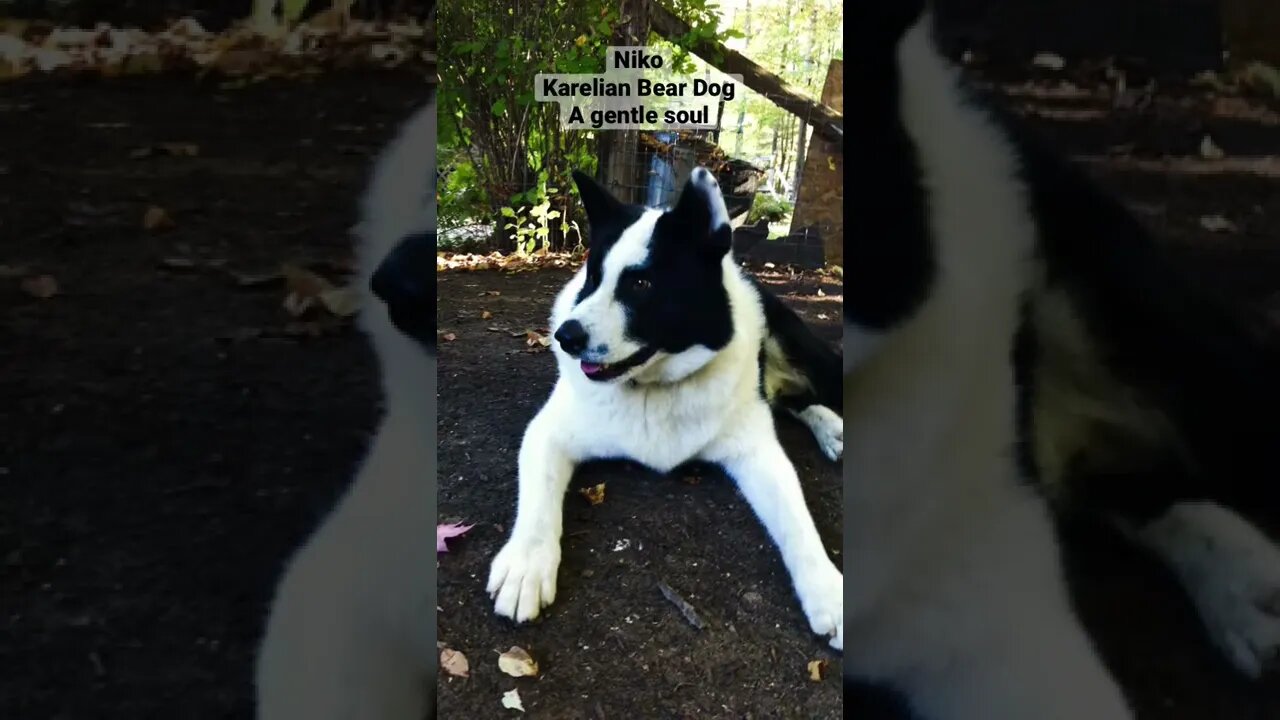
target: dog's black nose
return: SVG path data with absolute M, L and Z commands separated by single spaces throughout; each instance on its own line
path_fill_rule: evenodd
M 589 337 L 588 333 L 579 321 L 571 320 L 561 325 L 559 329 L 554 333 L 554 338 L 568 354 L 576 356 L 587 348 Z

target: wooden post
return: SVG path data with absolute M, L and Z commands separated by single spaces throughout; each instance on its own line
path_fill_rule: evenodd
M 811 137 L 801 176 L 801 182 L 797 190 L 797 200 L 790 233 L 796 235 L 807 232 L 817 232 L 823 241 L 825 259 L 828 264 L 843 266 L 843 198 L 844 182 L 842 145 L 831 141 L 816 131 Z M 843 60 L 831 60 L 821 99 L 822 104 L 843 115 Z
M 640 167 L 639 134 L 637 130 L 615 130 L 600 134 L 610 136 L 607 141 L 602 139 L 601 145 L 604 155 L 601 160 L 604 165 L 600 174 L 603 184 L 622 201 L 641 204 L 645 201 L 645 188 L 648 176 L 647 167 Z M 619 6 L 623 20 L 614 37 L 614 44 L 622 46 L 639 46 L 647 44 L 649 30 L 648 13 L 650 0 L 620 0 Z

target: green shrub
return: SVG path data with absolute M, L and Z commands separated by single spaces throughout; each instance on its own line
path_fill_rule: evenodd
M 759 193 L 754 197 L 751 209 L 748 214 L 746 223 L 754 224 L 763 219 L 770 223 L 780 222 L 789 216 L 794 209 L 794 205 L 781 196 Z

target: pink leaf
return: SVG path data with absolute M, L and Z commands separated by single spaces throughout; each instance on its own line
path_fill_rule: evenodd
M 453 524 L 437 524 L 437 552 L 449 552 L 445 541 L 449 538 L 460 536 L 464 534 L 474 527 L 474 525 L 463 525 L 459 523 Z

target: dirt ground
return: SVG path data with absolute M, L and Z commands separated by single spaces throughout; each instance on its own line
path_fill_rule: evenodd
M 174 78 L 150 78 L 125 84 L 25 82 L 0 86 L 0 264 L 10 269 L 0 283 L 0 662 L 0 718 L 248 718 L 251 659 L 273 583 L 284 559 L 330 507 L 356 465 L 376 417 L 377 387 L 371 356 L 362 338 L 347 326 L 313 339 L 281 308 L 285 290 L 276 282 L 240 288 L 234 275 L 270 272 L 283 262 L 348 263 L 357 198 L 373 154 L 424 95 L 424 81 L 409 74 L 366 74 L 228 90 Z M 46 273 L 57 279 L 59 294 L 46 300 L 28 296 L 15 273 Z M 133 157 L 136 150 L 165 142 L 198 144 L 198 156 Z M 146 232 L 142 218 L 151 204 L 167 210 L 175 225 L 169 232 Z M 161 267 L 171 259 L 226 260 L 225 272 Z
M 298 325 L 282 310 L 279 284 L 235 281 L 285 262 L 308 261 L 332 276 L 350 260 L 347 233 L 371 156 L 422 94 L 415 76 L 364 74 L 229 90 L 170 77 L 111 83 L 23 81 L 0 91 L 0 503 L 0 718 L 247 718 L 252 651 L 276 572 L 349 479 L 376 418 L 377 383 L 364 341 L 345 324 Z M 694 484 L 612 464 L 590 468 L 573 487 L 606 482 L 606 502 L 592 507 L 573 493 L 566 502 L 566 542 L 558 599 L 542 622 L 516 629 L 492 615 L 483 588 L 488 559 L 500 545 L 514 509 L 515 450 L 524 424 L 545 396 L 553 373 L 549 354 L 533 354 L 508 332 L 541 326 L 562 271 L 527 274 L 457 273 L 440 277 L 440 323 L 458 337 L 441 348 L 441 519 L 480 523 L 440 558 L 440 639 L 471 658 L 471 679 L 441 679 L 442 717 L 509 717 L 499 697 L 517 687 L 531 718 L 832 718 L 864 705 L 865 695 L 841 698 L 838 657 L 808 633 L 773 547 L 727 481 L 711 476 Z M 1265 318 L 1280 312 L 1280 176 L 1273 162 L 1226 173 L 1239 157 L 1280 153 L 1280 124 L 1267 112 L 1192 107 L 1172 119 L 1089 112 L 1093 99 L 1039 99 L 1037 123 L 1066 150 L 1082 156 L 1170 242 L 1171 251 L 1209 285 Z M 1144 719 L 1280 718 L 1280 681 L 1248 684 L 1233 677 L 1206 645 L 1192 613 L 1163 572 L 1104 536 L 1086 533 L 1072 540 L 1073 572 L 1083 613 Z M 840 547 L 838 470 L 822 460 L 803 430 L 784 422 L 785 436 L 830 547 Z M 839 305 L 817 299 L 811 278 L 781 288 L 834 339 Z M 529 649 L 543 666 L 540 680 L 514 680 L 498 673 L 494 654 L 515 644 Z M 1228 157 L 1215 163 L 1164 163 L 1162 153 L 1193 154 L 1205 126 Z M 696 607 L 708 627 L 696 632 L 658 592 L 656 582 L 664 581 Z M 198 155 L 134 157 L 137 149 L 164 142 L 197 144 Z M 56 277 L 59 293 L 43 300 L 23 290 L 23 279 L 40 274 Z M 151 204 L 165 208 L 176 225 L 165 233 L 144 231 L 142 218 Z M 1237 224 L 1238 234 L 1208 233 L 1199 220 L 1217 213 Z M 830 678 L 811 683 L 804 666 L 818 657 L 832 660 Z M 1118 152 L 1115 147 L 1160 134 L 1163 146 Z M 225 266 L 192 270 L 191 259 L 225 261 Z M 859 717 L 893 717 L 869 709 Z
M 772 543 L 727 479 L 711 474 L 692 485 L 681 471 L 668 478 L 622 464 L 599 463 L 577 474 L 566 502 L 564 551 L 556 602 L 536 624 L 518 627 L 497 618 L 483 589 L 490 560 L 504 542 L 514 511 L 514 461 L 524 427 L 546 398 L 556 375 L 550 352 L 529 353 L 521 330 L 544 328 L 549 304 L 569 273 L 546 271 L 505 276 L 487 272 L 442 274 L 439 285 L 441 330 L 457 338 L 440 346 L 439 467 L 441 520 L 480 524 L 439 560 L 439 639 L 472 658 L 470 679 L 441 678 L 441 717 L 504 717 L 501 694 L 516 687 L 530 716 L 551 718 L 840 717 L 842 702 L 838 655 L 811 636 Z M 801 425 L 787 421 L 785 438 L 828 548 L 842 547 L 840 467 L 826 460 Z M 840 337 L 840 285 L 805 276 L 795 279 L 765 278 L 834 344 Z M 500 673 L 493 655 L 515 644 L 531 651 L 545 672 L 537 681 L 518 682 Z M 663 582 L 692 604 L 707 626 L 696 631 L 657 588 Z M 806 679 L 808 661 L 829 660 L 831 677 L 817 685 Z M 593 506 L 574 490 L 606 483 L 605 502 Z

